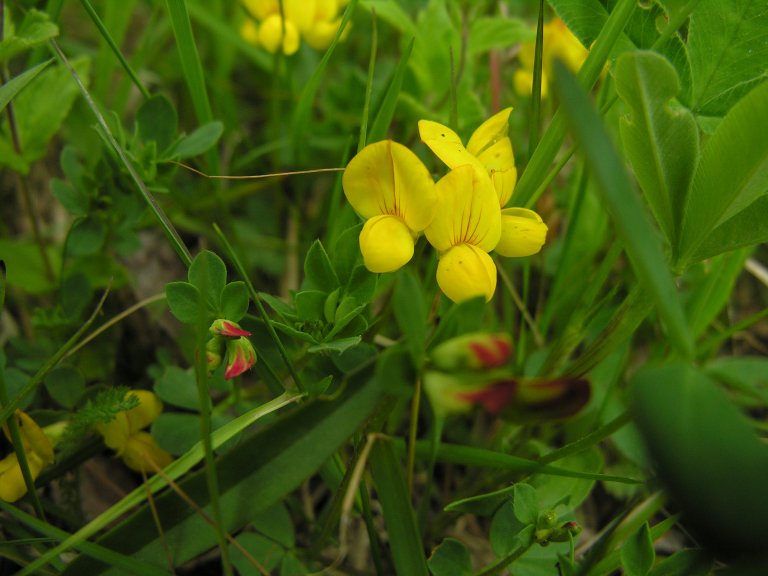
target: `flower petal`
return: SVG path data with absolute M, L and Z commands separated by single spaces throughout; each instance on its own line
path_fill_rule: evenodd
M 479 170 L 485 170 L 479 160 L 464 147 L 459 136 L 449 128 L 436 122 L 425 120 L 420 120 L 418 124 L 421 140 L 450 168 L 455 168 L 466 164 L 470 164 L 474 166 Z
M 395 271 L 407 263 L 412 258 L 414 250 L 414 237 L 404 222 L 396 216 L 386 215 L 380 215 L 369 219 L 365 224 L 359 236 L 359 243 L 365 266 L 370 271 L 376 273 L 382 273 Z
M 140 404 L 134 408 L 125 412 L 128 421 L 129 431 L 130 435 L 148 426 L 158 418 L 163 410 L 163 404 L 157 395 L 150 391 L 144 390 L 132 390 L 128 395 L 134 395 L 138 397 Z
M 428 170 L 414 153 L 404 146 L 389 139 L 366 146 L 352 159 L 345 170 L 342 181 L 346 197 L 355 210 L 364 218 L 387 214 L 400 216 L 410 229 L 416 233 L 422 230 L 431 222 L 436 196 L 434 183 Z
M 490 178 L 483 172 L 478 171 L 468 164 L 452 170 L 435 185 L 439 199 L 433 208 L 434 217 L 431 223 L 424 231 L 430 243 L 441 253 L 451 247 L 464 243 L 472 244 L 487 252 L 493 250 L 499 239 L 501 232 L 501 224 L 498 200 Z
M 128 467 L 138 472 L 152 473 L 156 472 L 156 468 L 163 468 L 173 461 L 172 456 L 158 445 L 150 434 L 146 432 L 138 432 L 131 436 L 120 455 Z
M 467 151 L 474 156 L 478 156 L 485 150 L 497 142 L 508 137 L 508 132 L 509 128 L 508 121 L 512 108 L 509 107 L 502 110 L 489 118 L 485 121 L 475 130 L 466 146 Z
M 287 19 L 284 22 L 284 32 L 283 29 L 283 21 L 278 14 L 272 14 L 265 19 L 261 24 L 258 31 L 259 40 L 262 46 L 269 52 L 275 54 L 280 48 L 285 55 L 291 55 L 298 51 L 300 43 L 299 33 L 293 22 Z
M 545 241 L 548 228 L 539 215 L 534 211 L 522 208 L 509 208 L 501 211 L 501 237 L 495 249 L 498 254 L 507 257 L 524 257 L 539 253 Z
M 499 202 L 499 206 L 502 207 L 507 203 L 512 195 L 517 179 L 517 173 L 511 141 L 508 137 L 504 137 L 489 146 L 479 154 L 478 158 L 490 175 L 496 191 Z
M 487 253 L 475 246 L 468 244 L 462 244 L 452 248 L 441 255 L 437 270 L 437 282 L 444 294 L 454 302 L 459 302 L 473 297 L 482 296 L 489 302 L 496 289 L 496 267 L 492 259 Z

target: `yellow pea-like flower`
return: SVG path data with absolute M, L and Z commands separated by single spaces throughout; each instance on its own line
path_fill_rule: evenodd
M 468 164 L 489 175 L 493 183 L 498 199 L 498 204 L 501 208 L 509 201 L 517 181 L 517 173 L 512 145 L 508 133 L 508 121 L 512 108 L 505 108 L 482 123 L 474 132 L 465 147 L 458 135 L 448 127 L 433 121 L 420 120 L 418 125 L 421 139 L 450 169 L 463 165 Z
M 17 410 L 14 417 L 17 419 L 23 447 L 32 478 L 36 479 L 44 468 L 52 464 L 54 460 L 53 445 L 39 426 L 26 413 Z M 15 502 L 26 494 L 27 488 L 21 470 L 16 452 L 14 451 L 0 461 L 0 499 L 7 502 Z M 11 439 L 7 428 L 4 433 Z
M 534 211 L 522 208 L 508 208 L 501 211 L 502 231 L 500 240 L 496 247 L 495 251 L 499 254 L 506 257 L 524 257 L 538 253 L 545 242 L 548 228 L 539 215 Z
M 280 50 L 286 55 L 291 55 L 298 51 L 300 44 L 300 38 L 299 33 L 294 23 L 287 19 L 283 20 L 279 14 L 273 14 L 264 19 L 258 29 L 258 38 L 261 45 L 269 52 L 273 54 Z
M 415 154 L 404 146 L 390 140 L 386 140 L 365 146 L 349 163 L 345 170 L 342 181 L 345 195 L 352 206 L 366 222 L 358 239 L 365 266 L 371 271 L 376 273 L 391 272 L 400 268 L 412 258 L 416 236 L 427 227 L 432 220 L 437 196 L 434 183 L 427 169 Z
M 438 199 L 434 209 L 434 218 L 425 231 L 426 238 L 440 253 L 437 274 L 438 284 L 447 297 L 456 302 L 481 295 L 489 302 L 496 289 L 496 267 L 488 253 L 496 247 L 501 235 L 501 216 L 495 191 L 491 181 L 485 173 L 477 170 L 472 165 L 466 164 L 452 170 L 435 185 Z

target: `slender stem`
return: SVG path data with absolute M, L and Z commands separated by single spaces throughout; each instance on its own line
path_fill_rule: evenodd
M 418 419 L 421 396 L 421 378 L 417 377 L 411 404 L 408 439 L 407 460 L 407 471 L 406 476 L 409 495 L 413 500 L 413 485 L 416 443 L 418 428 Z
M 370 104 L 372 92 L 372 87 L 374 79 L 375 64 L 377 52 L 377 44 L 378 40 L 376 12 L 375 8 L 371 8 L 372 28 L 371 51 L 370 55 L 364 105 L 357 151 L 359 152 L 365 147 L 367 140 L 367 130 Z
M 537 346 L 542 347 L 544 343 L 543 337 L 539 331 L 534 320 L 531 316 L 525 305 L 523 300 L 515 288 L 511 279 L 497 258 L 496 258 L 497 269 L 504 285 L 507 289 L 524 319 L 530 329 Z
M 542 464 L 549 464 L 561 459 L 589 448 L 597 443 L 613 434 L 631 421 L 631 417 L 629 412 L 625 411 L 611 421 L 578 440 L 568 444 L 541 457 L 538 461 Z
M 532 102 L 529 133 L 528 158 L 531 157 L 538 143 L 540 135 L 541 119 L 541 93 L 543 53 L 544 33 L 544 0 L 540 0 L 537 27 L 537 33 L 535 43 L 535 52 L 532 87 Z
M 519 546 L 511 553 L 490 566 L 474 574 L 474 576 L 489 576 L 500 573 L 504 568 L 518 559 L 532 547 L 533 543 L 533 537 L 527 544 Z

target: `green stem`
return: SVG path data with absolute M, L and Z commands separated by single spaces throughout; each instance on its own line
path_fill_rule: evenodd
M 537 27 L 537 33 L 535 43 L 535 54 L 533 74 L 532 95 L 532 102 L 529 133 L 528 158 L 531 157 L 539 141 L 541 121 L 541 92 L 542 74 L 544 31 L 544 0 L 540 0 Z
M 367 140 L 367 131 L 369 112 L 374 76 L 378 37 L 377 32 L 377 21 L 375 8 L 371 8 L 372 28 L 371 51 L 370 55 L 364 105 L 357 151 L 359 152 L 365 147 Z
M 418 428 L 418 420 L 421 397 L 421 378 L 417 377 L 411 405 L 408 439 L 407 455 L 406 482 L 411 500 L 413 500 L 413 485 L 415 458 L 415 450 Z
M 531 538 L 530 542 L 515 549 L 512 553 L 496 562 L 492 565 L 474 574 L 474 576 L 489 576 L 500 573 L 504 568 L 518 559 L 528 551 L 532 547 L 534 542 L 532 538 Z
M 673 36 L 685 22 L 685 21 L 701 0 L 691 0 L 678 12 L 673 14 L 667 25 L 656 40 L 651 47 L 651 50 L 658 50 L 664 42 Z

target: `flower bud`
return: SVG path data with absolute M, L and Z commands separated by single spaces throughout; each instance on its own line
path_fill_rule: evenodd
M 235 338 L 246 336 L 251 336 L 251 333 L 243 329 L 235 322 L 223 319 L 217 319 L 212 324 L 209 330 L 213 335 L 224 336 L 224 337 Z
M 226 341 L 226 346 L 227 360 L 225 373 L 224 375 L 225 379 L 231 379 L 242 374 L 253 366 L 257 360 L 256 353 L 248 338 L 244 337 Z
M 217 336 L 216 335 L 206 343 L 205 351 L 207 371 L 209 375 L 215 371 L 222 362 L 222 339 Z
M 478 332 L 463 335 L 444 342 L 434 348 L 431 353 L 431 358 L 435 366 L 443 371 L 468 370 L 485 370 L 503 366 L 508 362 L 512 349 L 511 337 L 505 333 L 486 333 Z
M 574 415 L 584 407 L 590 398 L 590 385 L 586 380 L 573 378 L 561 378 L 552 380 L 534 379 L 518 381 L 514 401 L 505 406 L 501 416 L 505 419 L 525 422 L 564 418 Z

